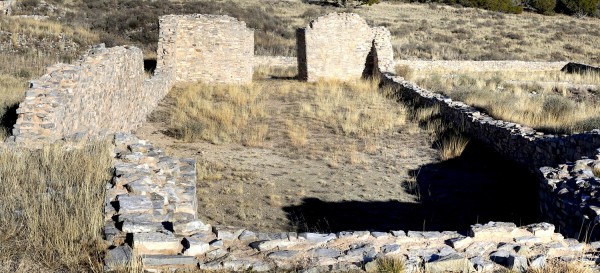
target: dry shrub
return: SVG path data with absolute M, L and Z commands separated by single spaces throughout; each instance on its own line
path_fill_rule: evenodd
M 450 136 L 443 137 L 441 141 L 437 144 L 439 150 L 441 159 L 445 161 L 458 157 L 462 154 L 469 142 L 469 139 L 461 135 L 453 134 L 448 135 Z
M 316 88 L 308 90 L 310 102 L 301 104 L 301 114 L 305 117 L 319 120 L 323 122 L 336 133 L 339 134 L 361 138 L 380 135 L 406 123 L 407 115 L 407 109 L 400 104 L 394 105 L 390 112 L 390 107 L 391 102 L 382 94 L 391 93 L 384 90 L 380 92 L 377 80 L 362 80 L 347 82 L 323 81 L 316 83 Z
M 0 193 L 0 264 L 7 262 L 29 261 L 42 268 L 47 268 L 53 271 L 74 271 L 84 268 L 98 271 L 102 270 L 99 254 L 104 247 L 98 245 L 102 238 L 104 193 L 105 183 L 111 178 L 109 170 L 112 160 L 108 143 L 90 144 L 83 148 L 67 151 L 58 145 L 49 146 L 37 151 L 3 148 L 0 152 L 0 180 L 2 184 Z
M 385 257 L 386 258 L 381 258 L 376 260 L 376 267 L 374 271 L 374 272 L 383 273 L 404 273 L 406 269 L 405 270 L 404 263 L 399 259 L 395 258 Z
M 251 145 L 261 143 L 267 135 L 268 127 L 258 124 L 261 118 L 266 117 L 263 101 L 264 97 L 262 85 L 254 84 L 241 86 L 237 85 L 188 84 L 176 87 L 171 95 L 175 100 L 175 104 L 170 114 L 170 124 L 177 138 L 189 142 L 193 141 L 204 140 L 216 143 L 237 141 Z
M 594 102 L 586 101 L 577 102 L 567 97 L 566 89 L 559 95 L 557 86 L 546 84 L 550 82 L 568 82 L 574 84 L 588 84 L 600 86 L 600 73 L 589 73 L 578 75 L 559 72 L 545 72 L 533 73 L 508 71 L 508 72 L 456 74 L 445 74 L 438 71 L 420 74 L 416 80 L 418 84 L 434 92 L 444 93 L 454 99 L 482 109 L 495 118 L 523 124 L 540 130 L 558 133 L 575 133 L 598 128 L 600 119 L 599 114 L 600 106 Z
M 308 135 L 308 131 L 306 127 L 300 124 L 295 123 L 291 120 L 287 120 L 286 123 L 287 131 L 287 135 L 293 147 L 300 147 L 305 145 L 308 141 L 307 137 Z

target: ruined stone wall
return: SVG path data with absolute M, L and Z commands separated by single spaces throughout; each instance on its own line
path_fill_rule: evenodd
M 158 58 L 157 69 L 161 71 L 168 67 L 174 70 L 176 82 L 234 83 L 248 83 L 252 81 L 252 74 L 254 51 L 254 38 L 253 31 L 247 28 L 244 22 L 228 16 L 208 15 L 196 15 L 168 15 L 160 18 L 161 30 L 159 37 Z
M 158 75 L 150 79 L 145 75 L 143 67 L 143 56 L 140 49 L 133 47 L 116 47 L 108 49 L 100 46 L 89 51 L 81 60 L 74 64 L 58 64 L 48 68 L 48 73 L 37 80 L 31 82 L 31 87 L 27 90 L 25 99 L 17 110 L 18 118 L 13 130 L 13 137 L 16 142 L 30 142 L 34 141 L 51 142 L 67 137 L 79 138 L 100 136 L 119 131 L 128 132 L 139 126 L 167 93 L 173 83 L 168 73 Z
M 600 73 L 600 67 L 593 66 L 585 64 L 579 63 L 571 62 L 567 64 L 562 68 L 562 71 L 569 73 L 584 73 L 589 72 L 596 73 Z
M 0 15 L 11 15 L 12 11 L 12 7 L 14 3 L 14 0 L 9 0 L 5 1 L 0 1 Z
M 144 269 L 168 271 L 185 268 L 192 269 L 227 271 L 279 272 L 290 268 L 303 269 L 307 272 L 353 271 L 370 272 L 375 258 L 392 257 L 404 260 L 406 272 L 461 272 L 466 269 L 470 272 L 491 272 L 505 267 L 518 271 L 530 268 L 537 268 L 554 259 L 573 256 L 580 257 L 592 266 L 597 258 L 598 242 L 590 245 L 571 239 L 564 239 L 551 224 L 543 223 L 519 227 L 512 223 L 493 222 L 472 225 L 469 234 L 460 234 L 454 231 L 410 231 L 406 230 L 350 231 L 331 233 L 262 232 L 243 227 L 212 226 L 197 218 L 196 211 L 195 162 L 191 159 L 181 159 L 168 156 L 160 148 L 129 134 L 116 134 L 114 138 L 115 172 L 112 180 L 107 186 L 104 235 L 111 247 L 106 256 L 105 262 L 107 270 L 128 263 L 134 252 L 141 257 Z
M 473 107 L 453 100 L 443 95 L 425 90 L 398 77 L 392 76 L 383 76 L 383 83 L 387 86 L 394 88 L 399 98 L 405 100 L 413 101 L 420 105 L 431 106 L 438 105 L 440 109 L 441 115 L 452 124 L 459 126 L 464 132 L 495 150 L 498 153 L 526 167 L 534 173 L 539 173 L 539 168 L 546 166 L 555 166 L 568 162 L 573 162 L 583 157 L 594 158 L 600 145 L 600 130 L 594 130 L 590 132 L 572 135 L 555 135 L 538 132 L 531 128 L 514 123 L 495 119 Z M 572 188 L 568 190 L 555 186 L 556 181 L 547 179 L 546 172 L 540 182 L 540 200 L 542 216 L 557 226 L 558 230 L 570 236 L 579 236 L 579 228 L 586 217 L 592 219 L 596 217 L 595 212 L 590 214 L 585 198 L 592 198 L 591 194 L 586 195 L 583 191 Z M 600 199 L 596 196 L 591 204 L 600 204 Z M 589 178 L 595 181 L 600 179 L 596 178 Z M 590 171 L 585 174 L 590 176 Z M 569 185 L 566 181 L 563 185 Z
M 371 28 L 360 16 L 350 13 L 332 13 L 314 20 L 306 27 L 297 31 L 297 51 L 299 78 L 311 82 L 326 78 L 344 80 L 358 79 L 365 76 L 365 70 L 372 71 L 371 65 L 378 63 L 382 65 L 382 71 L 393 71 L 393 53 L 391 47 L 391 36 L 388 31 L 383 28 Z M 374 51 L 382 50 L 374 54 L 382 60 L 375 61 L 371 59 Z

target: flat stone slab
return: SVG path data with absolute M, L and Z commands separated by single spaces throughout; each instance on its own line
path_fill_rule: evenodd
M 198 265 L 198 261 L 193 257 L 177 255 L 143 255 L 142 258 L 142 262 L 144 266 L 153 267 L 163 267 L 167 266 L 172 267 L 195 267 Z
M 133 234 L 133 241 L 134 249 L 140 254 L 159 254 L 172 255 L 177 254 L 182 252 L 183 246 L 181 242 L 182 238 L 178 238 L 171 234 L 167 234 L 155 232 L 151 233 L 137 233 Z

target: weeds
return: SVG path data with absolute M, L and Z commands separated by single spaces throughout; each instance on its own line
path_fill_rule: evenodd
M 103 224 L 103 196 L 105 184 L 110 178 L 111 157 L 108 143 L 96 143 L 77 150 L 66 151 L 59 145 L 50 146 L 38 151 L 15 150 L 6 148 L 0 151 L 0 180 L 2 184 L 0 188 L 0 222 L 0 237 L 1 245 L 7 247 L 0 247 L 0 261 L 26 261 L 53 271 L 74 271 L 83 267 L 101 271 L 100 256 L 103 247 L 100 243 Z
M 600 109 L 600 105 L 595 101 L 581 98 L 582 90 L 571 91 L 565 87 L 561 87 L 560 83 L 567 82 L 571 85 L 584 84 L 592 86 L 600 86 L 600 74 L 594 73 L 588 73 L 580 75 L 560 72 L 541 72 L 537 73 L 508 71 L 508 72 L 456 74 L 443 74 L 438 72 L 426 73 L 416 76 L 415 81 L 422 86 L 434 92 L 444 93 L 454 99 L 485 110 L 489 114 L 498 119 L 505 120 L 533 127 L 539 130 L 555 133 L 575 133 L 598 128 L 600 124 L 600 118 L 597 113 Z M 589 96 L 597 96 L 592 92 Z
M 461 135 L 453 134 L 445 137 L 436 145 L 440 152 L 440 156 L 443 161 L 449 160 L 458 157 L 462 154 L 469 142 L 468 138 Z
M 269 128 L 255 122 L 266 116 L 263 102 L 264 98 L 263 88 L 257 84 L 241 86 L 225 85 L 190 84 L 177 87 L 172 92 L 172 96 L 175 100 L 175 105 L 173 111 L 170 115 L 170 125 L 176 137 L 188 142 L 204 140 L 216 143 L 238 141 L 253 146 L 260 144 L 266 137 Z

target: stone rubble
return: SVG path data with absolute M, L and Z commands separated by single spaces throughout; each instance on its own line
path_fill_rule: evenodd
M 212 227 L 198 219 L 195 210 L 195 164 L 193 160 L 169 157 L 159 148 L 128 134 L 116 134 L 114 138 L 115 148 L 115 175 L 107 190 L 105 215 L 107 219 L 105 233 L 107 241 L 112 245 L 105 258 L 106 271 L 127 263 L 136 255 L 142 258 L 144 270 L 151 272 L 164 272 L 180 268 L 235 271 L 251 270 L 259 272 L 295 269 L 305 272 L 326 272 L 338 270 L 354 270 L 363 271 L 373 267 L 372 261 L 384 257 L 393 257 L 403 260 L 412 273 L 424 269 L 434 272 L 468 269 L 474 272 L 489 272 L 504 267 L 522 271 L 530 267 L 540 267 L 549 260 L 576 258 L 588 255 L 591 267 L 598 258 L 596 250 L 600 241 L 589 245 L 570 239 L 563 239 L 552 224 L 542 223 L 519 227 L 512 223 L 491 222 L 472 226 L 469 235 L 448 231 L 353 231 L 333 233 L 293 232 L 263 233 L 236 227 L 222 226 Z M 144 191 L 130 185 L 145 184 Z

